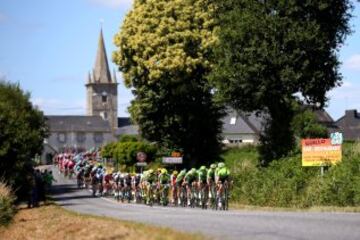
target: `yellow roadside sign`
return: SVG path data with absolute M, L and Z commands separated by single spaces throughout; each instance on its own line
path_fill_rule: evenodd
M 342 160 L 342 148 L 341 144 L 332 144 L 330 139 L 302 139 L 302 166 L 317 166 L 332 165 L 336 164 Z

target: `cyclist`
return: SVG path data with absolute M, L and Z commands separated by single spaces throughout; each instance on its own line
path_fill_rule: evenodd
M 104 193 L 105 195 L 110 193 L 112 190 L 112 186 L 110 182 L 111 181 L 113 180 L 112 176 L 112 172 L 110 169 L 106 171 L 104 178 Z
M 185 175 L 184 182 L 186 186 L 188 199 L 188 205 L 189 207 L 196 197 L 196 193 L 194 193 L 194 190 L 196 190 L 196 185 L 198 177 L 197 170 L 194 168 L 193 168 Z
M 132 177 L 131 176 L 129 173 L 125 173 L 123 181 L 124 183 L 124 196 L 128 201 L 130 203 L 132 197 L 131 190 Z
M 224 189 L 224 185 L 229 186 L 229 182 L 230 172 L 223 162 L 220 162 L 217 167 L 216 171 L 215 172 L 215 179 L 217 187 L 217 194 L 218 196 L 222 196 Z
M 209 201 L 213 202 L 214 202 L 216 192 L 215 191 L 215 173 L 217 166 L 216 164 L 211 164 L 210 167 L 207 172 L 207 183 L 209 190 Z M 210 202 L 207 204 L 209 205 Z
M 161 204 L 165 206 L 168 204 L 168 193 L 170 181 L 170 177 L 167 171 L 168 170 L 164 168 L 160 170 L 162 171 L 161 172 L 159 176 L 158 175 L 160 199 L 160 204 Z
M 176 180 L 176 184 L 177 194 L 178 204 L 180 205 L 182 200 L 180 194 L 181 196 L 182 189 L 180 188 L 186 187 L 184 183 L 184 179 L 186 175 L 187 172 L 186 169 L 183 169 L 177 176 Z M 184 195 L 186 195 L 185 193 Z M 185 199 L 185 196 L 184 197 Z
M 170 177 L 170 181 L 172 192 L 172 204 L 177 204 L 177 186 L 176 181 L 178 173 L 178 171 L 174 170 L 176 171 L 173 171 Z
M 148 205 L 152 205 L 154 200 L 154 191 L 156 187 L 157 180 L 157 176 L 156 172 L 154 172 L 151 168 L 147 173 L 146 179 L 145 180 L 147 184 L 147 203 Z
M 198 178 L 198 184 L 197 188 L 198 192 L 198 198 L 201 206 L 205 207 L 207 196 L 208 198 L 207 177 L 207 169 L 205 166 L 201 166 L 197 172 Z
M 134 174 L 132 178 L 132 187 L 134 194 L 134 202 L 140 202 L 141 200 L 141 188 L 140 186 L 141 174 L 137 173 L 139 174 Z

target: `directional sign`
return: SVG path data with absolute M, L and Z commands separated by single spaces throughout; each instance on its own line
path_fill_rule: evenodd
M 182 164 L 183 162 L 183 158 L 181 157 L 163 157 L 163 161 L 161 161 L 165 164 Z
M 143 167 L 147 166 L 147 163 L 145 162 L 138 162 L 137 161 L 136 166 Z

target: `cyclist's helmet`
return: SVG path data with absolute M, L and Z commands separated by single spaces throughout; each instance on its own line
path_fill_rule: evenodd
M 193 168 L 189 171 L 193 173 L 197 171 L 195 170 L 197 169 Z
M 207 169 L 206 168 L 205 166 L 201 166 L 200 169 L 201 170 L 203 171 Z
M 178 171 L 174 170 L 176 171 L 174 171 L 171 173 L 175 176 L 178 175 Z
M 211 164 L 210 167 L 212 169 L 216 169 L 217 165 L 215 164 Z
M 163 168 L 161 171 L 162 174 L 167 174 L 167 169 Z
M 218 163 L 218 167 L 221 168 L 225 167 L 225 164 L 223 162 L 219 162 L 221 163 Z

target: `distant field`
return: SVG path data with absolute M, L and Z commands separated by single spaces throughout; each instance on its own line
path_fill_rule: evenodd
M 193 240 L 199 240 L 204 238 L 200 236 L 181 233 L 165 228 L 154 227 L 141 224 L 126 222 L 103 217 L 98 217 L 73 213 L 55 205 L 47 205 L 39 208 L 27 209 L 22 209 L 16 214 L 12 223 L 7 227 L 0 227 L 0 239 L 15 240 L 23 240 L 32 239 L 36 240 L 49 239 L 60 240 L 67 239 L 82 239 L 86 240 L 115 239 L 158 240 L 182 240 L 186 239 Z

